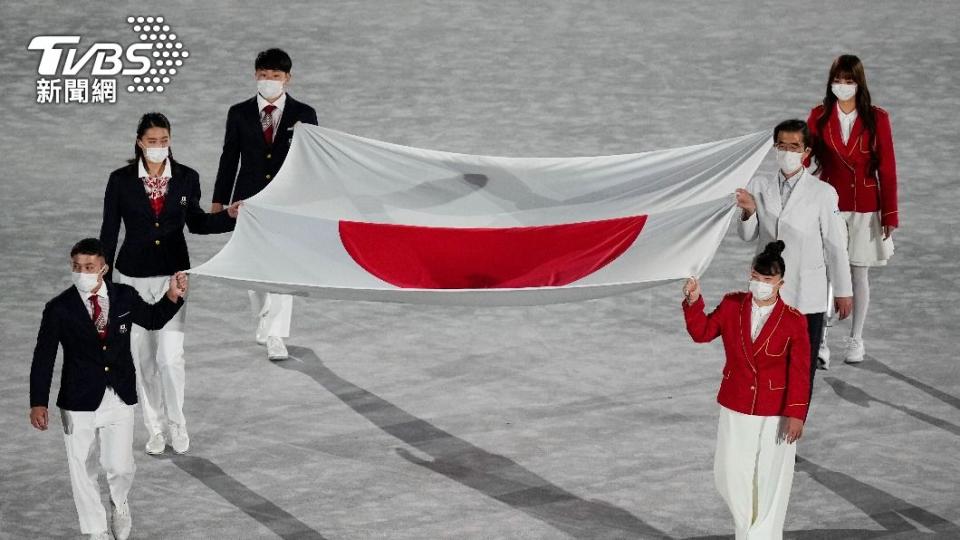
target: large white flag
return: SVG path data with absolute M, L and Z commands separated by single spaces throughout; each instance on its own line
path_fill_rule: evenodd
M 359 137 L 325 128 L 299 124 L 284 166 L 266 189 L 245 202 L 233 236 L 218 254 L 190 272 L 225 279 L 243 287 L 340 299 L 443 304 L 494 305 L 534 305 L 597 298 L 702 273 L 710 263 L 735 211 L 733 191 L 749 181 L 772 143 L 766 132 L 695 146 L 626 155 L 564 158 L 510 158 L 461 154 L 408 147 Z

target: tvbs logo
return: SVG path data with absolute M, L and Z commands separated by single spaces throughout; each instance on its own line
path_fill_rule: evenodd
M 112 103 L 116 102 L 117 76 L 132 77 L 125 89 L 131 93 L 162 93 L 189 55 L 162 16 L 128 16 L 127 21 L 140 40 L 126 46 L 113 42 L 96 42 L 85 48 L 80 45 L 81 35 L 44 35 L 34 37 L 27 46 L 28 50 L 40 51 L 37 86 L 37 103 Z M 89 70 L 90 78 L 76 77 L 84 70 Z
M 59 46 L 80 44 L 80 36 L 36 36 L 30 42 L 28 49 L 42 51 L 38 71 L 39 75 L 48 76 L 60 74 L 67 76 L 76 75 L 93 60 L 90 72 L 92 76 L 139 75 L 147 73 L 151 63 L 149 52 L 153 49 L 153 45 L 148 43 L 135 43 L 127 47 L 126 52 L 118 43 L 95 43 L 78 59 L 78 49 L 73 47 L 67 48 L 65 62 L 62 61 L 64 49 Z M 124 58 L 131 63 L 137 64 L 136 67 L 125 67 Z

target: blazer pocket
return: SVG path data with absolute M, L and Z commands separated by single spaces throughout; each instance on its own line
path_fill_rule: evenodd
M 765 351 L 768 356 L 780 357 L 785 355 L 791 338 L 788 337 L 782 344 L 772 343 L 768 341 L 765 346 Z M 773 352 L 778 350 L 780 352 Z
M 785 381 L 783 380 L 776 381 L 772 378 L 768 379 L 769 387 L 770 391 L 775 391 L 784 390 L 786 385 Z
M 116 317 L 119 318 L 117 319 L 122 318 L 128 316 L 131 312 L 132 311 L 128 311 Z

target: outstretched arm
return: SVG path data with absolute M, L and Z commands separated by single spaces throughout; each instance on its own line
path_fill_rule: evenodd
M 198 176 L 190 179 L 191 187 L 190 196 L 188 197 L 185 220 L 188 230 L 195 234 L 213 234 L 229 232 L 235 227 L 235 213 L 228 210 L 210 213 L 206 213 L 200 206 L 201 190 Z
M 756 240 L 759 236 L 759 226 L 758 207 L 755 195 L 757 183 L 752 179 L 745 189 L 737 189 L 736 194 L 737 206 L 742 210 L 738 216 L 737 225 L 738 234 L 742 240 L 749 242 Z
M 228 113 L 226 124 L 223 148 L 219 163 L 212 202 L 212 211 L 221 211 L 224 204 L 231 204 L 230 198 L 235 183 L 240 157 L 239 142 L 240 138 L 238 128 L 233 118 L 233 108 Z
M 685 298 L 683 302 L 684 315 L 688 333 L 695 342 L 702 343 L 711 341 L 721 334 L 723 316 L 721 312 L 722 304 L 709 314 L 705 314 L 705 305 L 701 295 L 699 283 L 696 278 L 688 278 L 684 288 Z
M 148 330 L 156 330 L 162 328 L 177 312 L 184 302 L 183 297 L 186 293 L 188 286 L 188 280 L 185 272 L 177 272 L 171 279 L 167 294 L 154 304 L 148 304 L 136 293 L 133 301 L 132 314 L 134 322 Z

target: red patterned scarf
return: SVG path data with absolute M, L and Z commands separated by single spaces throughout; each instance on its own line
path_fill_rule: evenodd
M 152 208 L 156 216 L 159 216 L 164 206 L 165 199 L 168 189 L 169 176 L 148 176 L 146 177 L 141 177 Z

